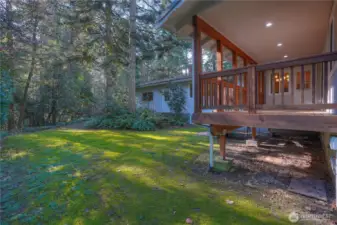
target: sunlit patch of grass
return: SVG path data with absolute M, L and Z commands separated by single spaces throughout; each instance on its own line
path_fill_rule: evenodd
M 48 172 L 52 173 L 53 172 L 59 171 L 63 169 L 64 169 L 64 165 L 60 165 L 56 166 L 52 166 L 48 168 Z
M 220 185 L 213 184 L 197 174 L 192 174 L 189 167 L 198 155 L 208 151 L 208 137 L 195 135 L 199 132 L 205 132 L 204 128 L 191 127 L 172 130 L 164 130 L 148 132 L 94 130 L 51 130 L 30 134 L 9 137 L 6 141 L 1 160 L 1 166 L 6 173 L 10 174 L 11 179 L 7 179 L 1 190 L 5 190 L 1 194 L 4 211 L 2 220 L 8 224 L 122 224 L 159 224 L 163 225 L 182 224 L 188 216 L 198 224 L 210 225 L 235 224 L 286 224 L 284 220 L 279 220 L 271 216 L 268 210 L 260 206 L 253 200 L 239 195 L 234 190 L 230 191 L 225 189 Z M 226 204 L 226 198 L 235 201 L 233 205 Z
M 168 137 L 165 137 L 153 134 L 149 134 L 145 133 L 146 134 L 140 134 L 140 133 L 136 135 L 140 138 L 148 138 L 156 140 L 169 140 L 171 139 L 172 141 L 172 138 Z
M 25 157 L 29 155 L 29 151 L 18 151 L 12 150 L 14 151 L 9 151 L 7 155 L 7 157 L 8 157 L 12 160 L 14 160 L 19 159 Z
M 121 155 L 121 153 L 108 151 L 104 151 L 103 153 L 103 157 L 107 158 L 111 158 L 112 159 L 116 158 Z

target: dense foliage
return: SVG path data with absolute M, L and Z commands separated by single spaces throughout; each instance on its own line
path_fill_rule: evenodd
M 190 50 L 190 43 L 182 40 L 178 40 L 175 36 L 154 26 L 155 19 L 171 1 L 149 0 L 76 0 L 63 0 L 59 1 L 49 0 L 5 0 L 0 2 L 0 51 L 2 55 L 0 64 L 1 68 L 1 94 L 10 85 L 9 102 L 1 104 L 1 121 L 2 129 L 8 128 L 10 130 L 27 126 L 38 126 L 55 125 L 60 122 L 67 122 L 85 116 L 103 115 L 108 108 L 117 106 L 126 107 L 130 97 L 134 97 L 134 83 L 130 82 L 130 77 L 136 77 L 137 81 L 159 79 L 168 77 L 181 76 L 181 71 L 186 68 L 189 63 L 188 54 Z M 121 116 L 119 124 L 101 125 L 112 127 L 150 127 L 153 122 L 132 124 L 126 119 Z M 130 9 L 137 2 L 136 13 Z M 8 78 L 4 78 L 6 71 L 10 71 Z M 133 21 L 131 15 L 136 15 Z
M 127 110 L 123 108 L 118 108 L 111 110 L 107 115 L 103 116 L 94 117 L 89 120 L 85 122 L 85 127 L 88 128 L 114 129 L 127 129 L 143 131 L 148 131 L 157 129 L 164 128 L 171 126 L 182 126 L 187 123 L 188 120 L 186 116 L 169 114 L 156 113 L 148 109 L 139 109 L 134 113 L 132 113 Z
M 176 115 L 180 115 L 186 108 L 185 109 L 186 101 L 186 92 L 182 86 L 180 85 L 174 84 L 170 84 L 169 87 L 169 91 L 165 93 L 168 100 L 168 105 L 171 111 L 175 113 Z
M 13 100 L 12 101 L 12 96 L 13 90 L 11 77 L 8 72 L 4 69 L 0 71 L 0 117 L 0 124 L 4 124 L 7 120 L 9 107 Z

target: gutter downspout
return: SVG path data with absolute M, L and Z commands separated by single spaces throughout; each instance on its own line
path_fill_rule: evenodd
M 213 157 L 213 137 L 211 131 L 211 127 L 209 127 L 209 140 L 210 144 L 209 155 L 209 168 L 210 172 L 212 170 L 214 165 L 213 160 L 214 162 Z
M 332 136 L 334 137 L 330 137 L 330 141 L 329 146 L 330 144 L 330 149 L 335 151 L 335 156 L 331 158 L 331 164 L 333 167 L 333 171 L 335 175 L 335 205 L 337 208 L 337 136 Z

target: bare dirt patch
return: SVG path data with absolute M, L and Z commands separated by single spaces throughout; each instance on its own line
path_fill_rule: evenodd
M 324 154 L 319 140 L 300 137 L 270 138 L 264 137 L 259 139 L 259 147 L 246 147 L 244 139 L 237 139 L 229 138 L 226 148 L 226 156 L 231 159 L 235 168 L 232 172 L 213 173 L 209 172 L 209 153 L 206 152 L 198 156 L 194 163 L 193 171 L 199 174 L 203 174 L 204 178 L 211 181 L 242 192 L 242 194 L 252 196 L 268 208 L 277 216 L 279 212 L 288 213 L 295 212 L 302 216 L 315 217 L 302 222 L 302 224 L 337 224 L 337 212 L 333 210 L 331 206 L 334 199 L 334 189 L 330 178 L 329 178 L 325 164 Z M 307 178 L 323 181 L 326 189 L 327 201 L 317 199 L 290 192 L 288 188 L 292 178 L 300 179 Z M 215 145 L 215 155 L 219 154 L 217 145 Z

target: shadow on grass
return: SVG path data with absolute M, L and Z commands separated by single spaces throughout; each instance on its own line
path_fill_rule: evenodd
M 124 224 L 182 224 L 187 217 L 191 217 L 196 224 L 287 224 L 284 219 L 278 220 L 270 216 L 268 210 L 257 207 L 256 203 L 235 194 L 235 192 L 223 191 L 205 182 L 198 181 L 186 173 L 193 158 L 206 150 L 205 145 L 207 138 L 194 135 L 193 130 L 182 129 L 180 133 L 174 130 L 153 132 L 101 131 L 77 131 L 64 130 L 48 131 L 9 138 L 6 143 L 6 149 L 2 152 L 1 163 L 2 172 L 1 179 L 6 181 L 1 187 L 2 218 L 5 224 Z M 225 204 L 228 198 L 235 201 L 234 205 Z

